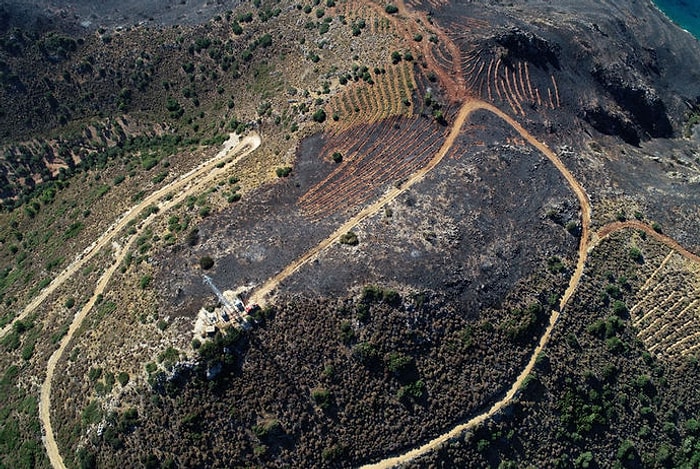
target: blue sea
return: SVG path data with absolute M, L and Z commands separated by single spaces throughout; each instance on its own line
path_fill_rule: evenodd
M 700 2 L 697 0 L 654 0 L 657 7 L 661 10 L 672 20 L 677 24 L 691 33 L 700 40 Z

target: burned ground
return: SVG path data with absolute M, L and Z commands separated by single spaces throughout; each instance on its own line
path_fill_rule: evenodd
M 220 418 L 202 419 L 196 430 L 205 441 L 237 441 L 236 445 L 215 445 L 189 450 L 181 459 L 197 466 L 223 459 L 241 462 L 258 447 L 258 460 L 264 464 L 320 465 L 331 461 L 344 466 L 367 461 L 433 436 L 482 409 L 512 381 L 526 359 L 546 315 L 565 286 L 577 245 L 575 200 L 563 178 L 541 154 L 517 141 L 502 122 L 486 113 L 474 113 L 455 148 L 437 169 L 383 210 L 357 227 L 358 246 L 335 244 L 279 287 L 274 313 L 237 354 L 235 370 L 209 383 L 195 379 L 145 409 L 154 425 L 174 430 L 162 432 L 152 444 L 166 455 L 172 452 L 171 442 L 183 440 L 191 430 L 177 430 L 175 423 L 192 410 L 190 396 L 198 396 L 199 415 L 220 415 L 229 408 L 241 409 L 225 427 Z M 329 164 L 316 160 L 321 143 L 316 136 L 302 146 L 293 175 L 261 191 L 251 199 L 284 203 L 232 209 L 226 219 L 201 225 L 202 243 L 191 250 L 160 254 L 159 266 L 170 275 L 176 265 L 190 265 L 204 252 L 216 259 L 212 276 L 222 285 L 238 285 L 273 273 L 315 242 L 304 230 L 314 227 L 315 237 L 331 230 L 332 218 L 312 226 L 293 208 L 303 189 L 322 177 Z M 211 294 L 203 289 L 197 269 L 179 275 L 183 296 L 211 302 Z M 274 420 L 282 428 L 277 435 L 254 436 L 253 427 Z M 332 397 L 328 409 L 314 404 L 313 391 L 321 389 Z M 390 371 L 391 357 L 401 357 L 412 364 L 402 371 Z M 190 315 L 175 299 L 170 313 Z M 128 436 L 125 445 L 137 444 Z
M 3 421 L 2 464 L 17 466 L 25 454 L 42 464 L 36 400 L 48 356 L 67 332 L 78 307 L 92 298 L 95 304 L 47 381 L 55 387 L 47 403 L 60 454 L 69 465 L 132 466 L 357 466 L 414 448 L 502 402 L 503 411 L 415 464 L 546 465 L 557 459 L 565 465 L 680 465 L 690 460 L 698 439 L 694 382 L 700 338 L 696 319 L 698 269 L 687 250 L 651 240 L 661 230 L 697 253 L 698 139 L 698 43 L 670 26 L 647 2 L 514 1 L 506 4 L 414 2 L 392 13 L 382 5 L 360 0 L 328 1 L 321 5 L 256 2 L 201 26 L 119 28 L 76 40 L 41 29 L 1 33 L 2 139 L 6 145 L 6 197 L 22 194 L 2 217 L 0 298 L 17 312 L 108 223 L 159 184 L 167 184 L 205 158 L 194 147 L 219 144 L 227 131 L 259 131 L 262 147 L 220 180 L 194 187 L 187 201 L 158 219 L 158 206 L 149 206 L 150 226 L 141 230 L 138 221 L 46 303 L 14 325 L 3 338 Z M 195 342 L 191 330 L 196 311 L 217 301 L 201 280 L 205 270 L 222 290 L 260 286 L 381 195 L 402 186 L 455 136 L 454 121 L 478 99 L 513 117 L 512 128 L 486 111 L 473 112 L 442 162 L 396 198 L 278 285 L 250 331 Z M 82 179 L 63 172 L 52 193 L 23 192 L 23 178 L 41 175 L 77 154 L 87 162 Z M 128 235 L 137 243 L 102 293 L 91 297 L 93 286 Z M 550 330 L 544 327 L 568 285 L 575 293 Z M 561 160 L 582 189 L 575 194 L 551 162 Z M 549 160 L 524 140 L 529 133 L 557 154 Z M 599 230 L 621 219 L 642 219 L 621 232 Z M 162 134 L 173 137 L 168 152 L 155 154 Z M 116 202 L 93 223 L 101 198 Z M 513 402 L 503 397 L 512 384 L 522 385 Z M 520 373 L 532 359 L 535 373 L 521 382 Z M 578 206 L 591 201 L 591 227 Z M 50 242 L 52 220 L 63 242 Z M 583 221 L 590 238 L 579 244 Z M 545 353 L 532 354 L 541 337 Z M 85 194 L 85 204 L 68 202 Z

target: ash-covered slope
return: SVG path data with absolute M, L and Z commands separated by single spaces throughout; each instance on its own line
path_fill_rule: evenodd
M 507 4 L 455 3 L 434 10 L 435 17 L 450 25 L 463 52 L 489 50 L 507 66 L 528 61 L 533 78 L 536 70 L 542 71 L 545 79 L 556 79 L 560 103 L 601 133 L 620 136 L 625 142 L 635 145 L 651 138 L 666 138 L 680 135 L 688 112 L 696 111 L 700 103 L 700 42 L 674 25 L 657 10 L 650 1 L 610 2 L 573 2 L 515 1 Z
M 7 0 L 0 5 L 0 26 L 6 29 L 14 27 L 43 30 L 55 28 L 77 30 L 81 29 L 92 30 L 99 28 L 126 27 L 143 23 L 163 25 L 193 24 L 206 22 L 216 15 L 233 8 L 240 2 L 221 0 L 210 1 L 204 0 L 117 0 L 96 1 L 86 0 Z

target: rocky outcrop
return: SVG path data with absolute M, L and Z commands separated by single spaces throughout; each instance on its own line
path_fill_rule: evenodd
M 496 43 L 506 49 L 509 58 L 525 60 L 541 68 L 546 68 L 550 65 L 557 69 L 560 68 L 558 56 L 558 46 L 537 35 L 519 28 L 514 28 L 495 36 Z
M 611 67 L 604 67 L 596 66 L 592 72 L 594 78 L 611 97 L 619 108 L 617 112 L 623 112 L 622 116 L 607 111 L 608 116 L 625 125 L 612 127 L 607 130 L 599 125 L 602 117 L 599 112 L 585 112 L 584 115 L 593 118 L 588 120 L 596 129 L 604 133 L 610 133 L 613 128 L 623 131 L 620 135 L 626 142 L 631 143 L 652 138 L 669 138 L 673 136 L 673 127 L 668 116 L 666 106 L 661 98 L 651 86 L 644 83 L 635 82 L 625 77 L 621 70 Z M 631 135 L 632 131 L 636 136 Z

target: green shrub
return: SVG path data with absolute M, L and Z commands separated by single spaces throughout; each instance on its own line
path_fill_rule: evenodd
M 168 173 L 169 172 L 166 171 L 162 172 L 152 178 L 152 183 L 154 184 L 158 184 L 164 180 L 167 177 Z
M 278 167 L 276 170 L 276 174 L 278 178 L 288 177 L 291 173 L 292 172 L 292 168 L 288 166 L 284 166 L 286 167 Z
M 320 108 L 316 110 L 312 116 L 313 120 L 319 123 L 323 123 L 326 119 L 326 115 L 325 111 L 321 108 Z
M 203 270 L 207 270 L 213 267 L 214 263 L 213 259 L 209 256 L 205 256 L 201 257 L 199 262 L 200 266 Z
M 359 240 L 357 236 L 354 232 L 350 231 L 341 236 L 339 240 L 340 243 L 352 246 L 355 246 L 359 244 Z
M 359 361 L 364 364 L 368 364 L 372 360 L 376 359 L 377 355 L 377 351 L 375 347 L 371 344 L 367 342 L 361 342 L 356 345 L 353 349 L 352 355 Z
M 117 380 L 122 387 L 126 386 L 128 383 L 130 379 L 129 375 L 127 372 L 121 371 L 117 376 Z
M 622 301 L 620 300 L 616 300 L 613 304 L 613 312 L 616 316 L 621 317 L 622 317 L 628 313 L 628 309 L 626 304 Z
M 402 400 L 412 399 L 417 400 L 423 397 L 425 390 L 425 383 L 421 380 L 416 381 L 416 382 L 403 386 L 398 390 L 397 395 L 398 400 Z
M 257 437 L 261 439 L 267 438 L 267 437 L 279 435 L 282 431 L 281 425 L 278 420 L 274 419 L 270 419 L 265 421 L 260 424 L 255 425 L 252 430 Z
M 623 351 L 624 349 L 624 345 L 621 340 L 617 337 L 612 337 L 606 340 L 606 345 L 608 349 L 611 353 L 617 354 Z
M 640 249 L 636 247 L 632 247 L 629 251 L 629 257 L 636 262 L 640 263 L 643 261 L 643 257 L 642 253 Z
M 98 367 L 91 367 L 88 373 L 88 378 L 91 382 L 95 382 L 96 381 L 102 376 L 103 370 L 102 368 Z
M 145 275 L 143 276 L 142 276 L 139 282 L 139 285 L 141 289 L 147 289 L 150 284 L 153 278 L 149 275 Z
M 403 372 L 407 370 L 413 362 L 413 358 L 407 355 L 397 352 L 390 352 L 385 358 L 386 365 L 388 370 L 394 373 L 398 374 Z
M 348 344 L 355 339 L 355 333 L 350 322 L 348 321 L 343 321 L 340 326 L 340 338 L 342 342 Z
M 327 389 L 323 388 L 316 388 L 312 390 L 311 395 L 313 400 L 317 406 L 323 410 L 329 409 L 331 403 L 330 400 L 330 393 Z

